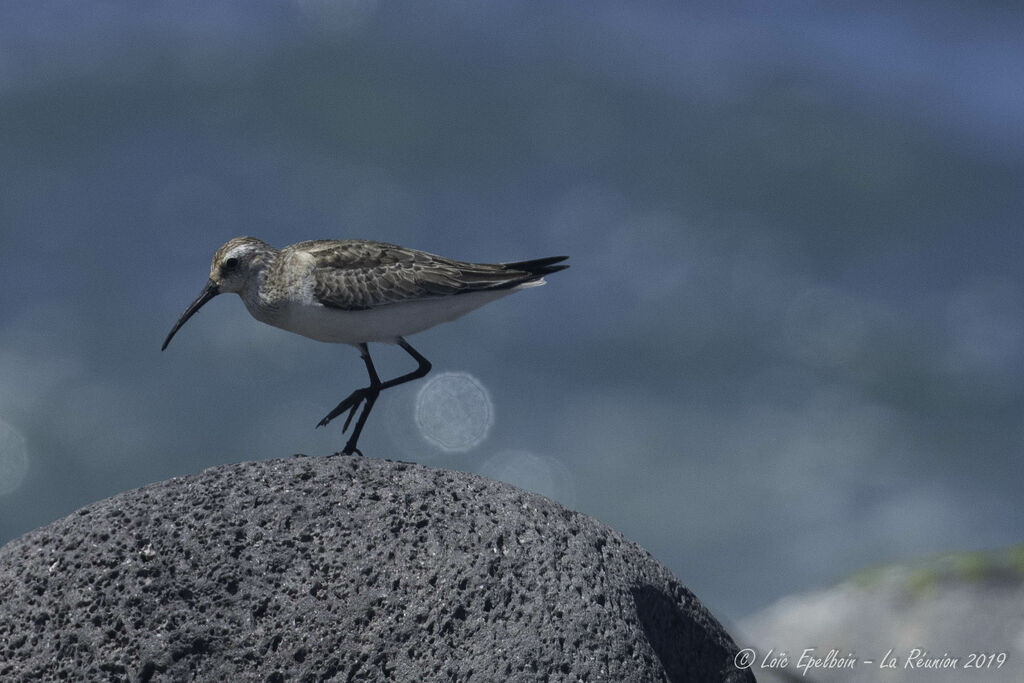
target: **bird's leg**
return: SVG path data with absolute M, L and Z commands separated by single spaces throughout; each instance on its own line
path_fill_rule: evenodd
M 380 386 L 381 390 L 393 387 L 422 377 L 429 373 L 432 367 L 431 363 L 419 353 L 401 337 L 397 337 L 397 343 L 418 362 L 418 366 L 416 370 L 391 380 L 385 382 Z
M 342 454 L 350 454 L 357 452 L 362 455 L 356 447 L 356 443 L 372 407 L 381 391 L 422 377 L 428 373 L 432 367 L 429 361 L 421 355 L 400 336 L 397 343 L 418 361 L 418 366 L 416 370 L 383 383 L 380 382 L 370 360 L 368 352 L 363 356 L 371 377 L 371 387 L 366 388 L 370 392 L 366 399 L 366 404 L 356 424 L 354 431 L 344 449 Z M 355 410 L 354 405 L 344 426 L 347 427 Z
M 358 348 L 366 366 L 370 381 L 369 386 L 355 390 L 318 423 L 317 427 L 326 426 L 331 420 L 348 410 L 348 416 L 343 427 L 343 433 L 347 431 L 357 410 L 362 402 L 366 402 L 353 434 L 342 452 L 345 454 L 360 453 L 356 447 L 356 442 L 372 406 L 380 392 L 382 385 L 371 358 L 366 343 L 360 343 Z
M 344 454 L 361 453 L 356 447 L 359 436 L 380 391 L 425 376 L 431 369 L 431 363 L 406 342 L 403 338 L 399 337 L 397 343 L 418 362 L 418 367 L 414 371 L 382 383 L 377 374 L 365 343 L 360 344 L 359 348 L 371 381 L 370 386 L 356 390 L 331 411 L 317 426 L 324 426 L 347 410 L 349 414 L 343 428 L 344 434 L 361 402 L 366 402 L 350 438 L 342 452 Z
M 351 435 L 342 452 L 345 456 L 357 453 L 362 456 L 356 445 L 364 425 L 382 387 L 382 384 L 372 362 L 367 346 L 364 342 L 360 347 L 361 355 L 367 368 L 370 379 L 370 386 L 363 390 L 365 403 Z M 353 405 L 343 427 L 343 433 L 347 430 L 358 405 L 358 400 Z
M 370 386 L 355 390 L 318 423 L 316 427 L 323 427 L 348 409 L 349 415 L 343 428 L 343 432 L 347 431 L 349 425 L 360 403 L 374 393 L 379 393 L 381 384 L 369 355 L 368 349 L 365 343 L 360 343 L 359 347 L 361 355 L 366 365 L 371 382 Z

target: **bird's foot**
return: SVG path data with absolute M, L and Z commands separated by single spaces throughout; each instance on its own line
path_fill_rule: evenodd
M 326 457 L 347 456 L 356 455 L 363 456 L 363 453 L 358 449 L 354 449 L 350 451 L 346 449 L 338 452 L 331 453 Z
M 380 390 L 373 386 L 369 386 L 354 391 L 318 423 L 317 427 L 324 427 L 337 417 L 346 411 L 349 412 L 342 431 L 346 432 L 357 410 L 364 400 L 375 400 Z M 351 454 L 354 450 L 354 444 L 350 444 L 353 450 L 349 450 L 349 444 L 342 453 Z

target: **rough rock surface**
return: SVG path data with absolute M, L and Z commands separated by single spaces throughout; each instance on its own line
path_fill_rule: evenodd
M 640 547 L 592 519 L 536 495 L 474 475 L 376 459 L 298 458 L 223 466 L 131 491 L 92 505 L 0 547 L 0 680 L 283 681 L 741 681 L 753 678 L 733 667 L 735 644 L 695 597 Z

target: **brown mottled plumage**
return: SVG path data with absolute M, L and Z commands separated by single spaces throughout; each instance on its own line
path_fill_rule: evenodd
M 512 264 L 483 264 L 463 262 L 387 243 L 358 240 L 316 240 L 299 243 L 286 248 L 309 253 L 313 258 L 314 295 L 323 305 L 344 310 L 363 310 L 383 305 L 483 290 L 508 288 L 539 277 L 536 270 L 519 270 Z M 545 271 L 553 272 L 566 266 Z

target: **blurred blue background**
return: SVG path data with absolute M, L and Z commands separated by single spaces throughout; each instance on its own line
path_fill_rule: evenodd
M 332 452 L 344 445 L 339 423 L 314 431 L 315 422 L 366 378 L 357 352 L 259 325 L 233 296 L 210 302 L 160 354 L 162 338 L 205 283 L 214 249 L 232 236 L 250 234 L 278 246 L 309 238 L 375 238 L 467 260 L 499 262 L 568 253 L 573 267 L 528 290 L 409 340 L 435 364 L 434 378 L 384 394 L 359 443 L 367 454 L 489 474 L 545 493 L 620 530 L 668 565 L 719 617 L 736 620 L 787 593 L 830 583 L 861 567 L 923 554 L 1018 543 L 1024 526 L 1024 364 L 1024 231 L 1024 12 L 1017 3 L 808 3 L 267 1 L 143 3 L 86 1 L 0 4 L 0 543 L 117 492 L 222 463 Z M 378 346 L 374 353 L 383 376 L 414 366 L 400 349 Z

